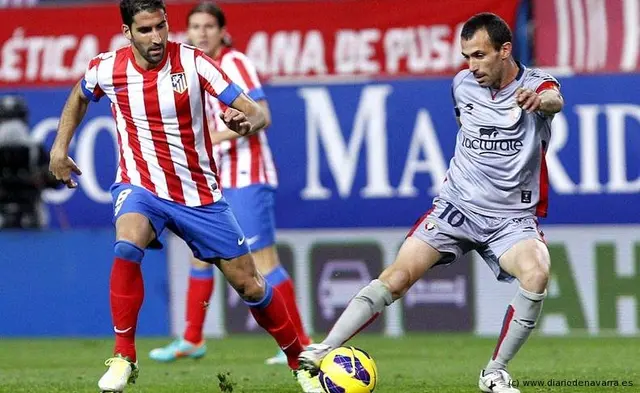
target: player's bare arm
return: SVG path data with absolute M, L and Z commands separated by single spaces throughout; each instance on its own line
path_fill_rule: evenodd
M 229 129 L 237 133 L 241 136 L 245 136 L 250 135 L 260 130 L 267 125 L 266 116 L 259 104 L 243 93 L 238 96 L 224 113 L 219 115 Z
M 218 132 L 212 129 L 211 135 L 212 139 L 212 143 L 215 145 L 220 143 L 224 141 L 236 139 L 242 137 L 239 133 L 230 130 L 226 130 Z M 262 109 L 266 119 L 266 123 L 263 128 L 264 129 L 270 126 L 271 122 L 271 116 L 268 104 L 266 100 L 263 99 L 256 102 L 259 104 Z
M 59 180 L 65 183 L 68 188 L 76 188 L 77 184 L 71 177 L 72 172 L 80 176 L 82 173 L 74 161 L 68 155 L 68 148 L 75 131 L 85 115 L 90 101 L 81 92 L 80 81 L 73 88 L 63 109 L 60 120 L 56 137 L 50 153 L 50 163 L 49 168 L 53 175 Z
M 539 111 L 545 114 L 550 115 L 557 113 L 561 111 L 564 105 L 564 101 L 562 95 L 558 90 L 554 88 L 545 90 L 538 94 L 541 100 Z
M 538 111 L 546 115 L 552 115 L 561 111 L 564 103 L 563 99 L 560 93 L 556 88 L 552 89 L 547 89 L 538 94 L 534 90 L 526 88 L 521 88 L 516 91 L 516 101 L 521 108 L 529 113 Z

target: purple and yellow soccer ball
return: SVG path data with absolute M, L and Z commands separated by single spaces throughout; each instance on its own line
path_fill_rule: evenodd
M 376 386 L 378 378 L 377 367 L 372 357 L 364 351 L 354 347 L 344 346 L 332 350 L 322 361 L 320 365 L 319 378 L 321 385 L 326 393 L 369 393 L 373 392 Z

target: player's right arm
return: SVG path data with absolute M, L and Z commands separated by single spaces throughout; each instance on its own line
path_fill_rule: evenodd
M 103 57 L 99 56 L 91 61 L 85 73 L 85 75 L 73 88 L 64 106 L 60 119 L 56 137 L 50 153 L 50 159 L 49 168 L 52 174 L 60 181 L 66 184 L 68 188 L 76 188 L 77 184 L 71 177 L 72 172 L 81 176 L 81 171 L 73 160 L 68 154 L 68 149 L 74 133 L 86 114 L 88 106 L 90 101 L 98 101 L 104 94 L 99 85 L 98 80 L 98 65 Z
M 71 91 L 63 110 L 60 119 L 57 134 L 52 148 L 50 154 L 50 162 L 49 169 L 56 178 L 66 184 L 68 188 L 76 188 L 77 184 L 71 177 L 72 172 L 81 176 L 81 172 L 74 161 L 68 155 L 68 148 L 75 131 L 85 115 L 88 107 L 89 101 L 80 91 L 80 82 L 78 82 Z

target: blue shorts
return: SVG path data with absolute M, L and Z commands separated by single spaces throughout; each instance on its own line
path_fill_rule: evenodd
M 249 252 L 247 241 L 232 211 L 223 197 L 215 203 L 203 206 L 191 207 L 160 198 L 143 188 L 122 183 L 112 185 L 111 191 L 114 209 L 114 224 L 121 215 L 128 213 L 139 213 L 148 218 L 158 239 L 166 227 L 186 242 L 193 252 L 195 257 L 201 260 L 210 260 L 218 258 L 231 259 L 241 256 Z M 156 240 L 148 247 L 155 248 L 162 245 Z
M 240 188 L 227 188 L 223 189 L 223 193 L 226 199 L 234 213 L 242 230 L 246 236 L 248 245 L 252 251 L 257 251 L 275 244 L 275 189 L 270 186 L 259 184 L 249 186 Z

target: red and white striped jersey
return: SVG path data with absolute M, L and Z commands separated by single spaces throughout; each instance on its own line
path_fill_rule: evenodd
M 217 157 L 221 184 L 223 188 L 240 188 L 255 184 L 266 184 L 276 188 L 278 183 L 277 173 L 265 131 L 261 129 L 259 133 L 249 136 L 223 142 L 213 147 Z M 215 60 L 219 62 L 221 69 L 229 76 L 232 81 L 241 87 L 244 92 L 254 100 L 258 101 L 266 98 L 255 68 L 247 56 L 236 50 L 229 48 L 224 48 Z M 214 119 L 215 131 L 228 130 L 218 115 L 227 108 L 225 104 L 210 96 L 207 107 L 210 117 Z
M 81 83 L 83 93 L 91 100 L 97 101 L 105 94 L 112 103 L 112 110 L 116 122 L 119 147 L 119 164 L 115 183 L 127 183 L 145 188 L 159 197 L 189 206 L 198 206 L 213 203 L 221 198 L 218 175 L 212 152 L 213 148 L 205 113 L 206 96 L 212 96 L 227 105 L 231 104 L 242 92 L 217 65 L 214 61 L 197 48 L 168 41 L 165 57 L 154 69 L 144 70 L 136 64 L 131 47 L 125 47 L 113 52 L 102 53 L 91 61 Z

